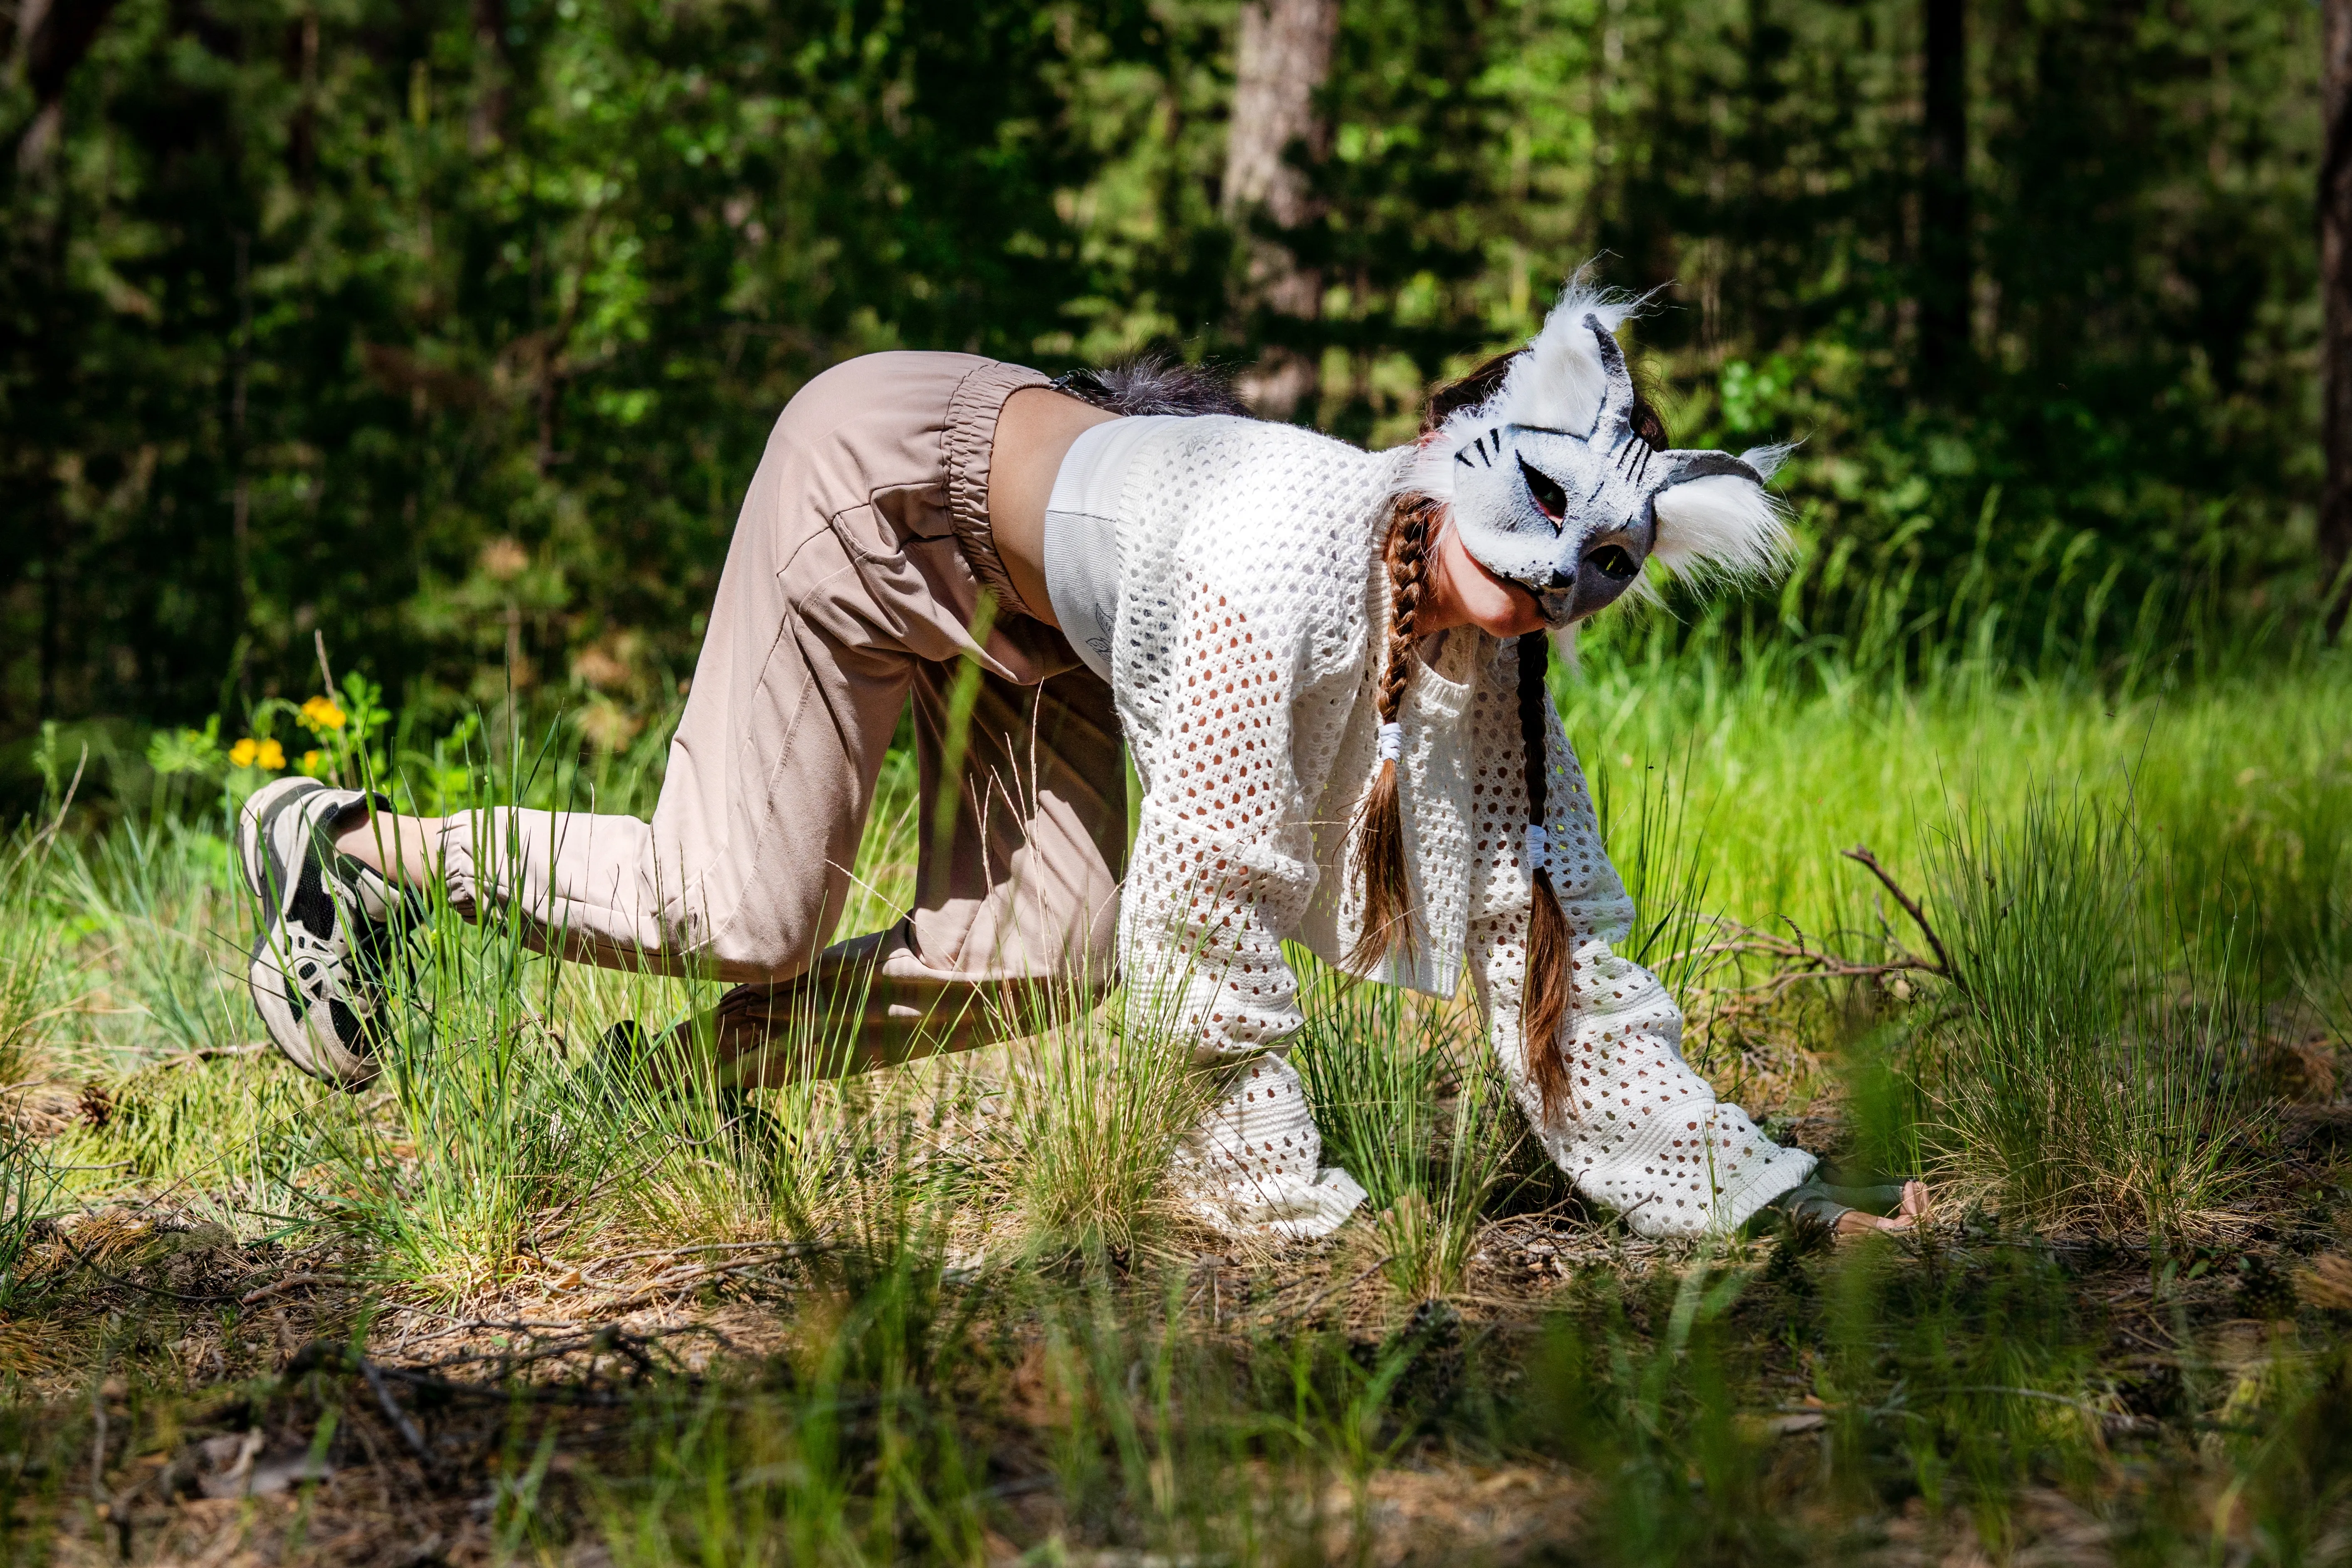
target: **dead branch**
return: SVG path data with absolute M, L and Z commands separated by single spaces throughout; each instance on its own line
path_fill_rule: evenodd
M 161 1070 L 214 1060 L 257 1056 L 268 1048 L 264 1042 L 251 1042 L 238 1046 L 200 1047 L 163 1058 L 153 1064 L 153 1070 Z
M 388 1390 L 382 1372 L 373 1361 L 362 1357 L 359 1363 L 360 1371 L 374 1394 L 381 1409 L 407 1447 L 427 1466 L 431 1465 L 432 1456 L 417 1428 Z
M 1943 966 L 1898 949 L 1898 957 L 1883 963 L 1862 963 L 1724 917 L 1712 917 L 1707 922 L 1722 934 L 1718 939 L 1675 954 L 1664 961 L 1661 968 L 1699 957 L 1761 958 L 1776 965 L 1775 972 L 1756 982 L 1723 989 L 1731 994 L 1777 995 L 1799 982 L 1840 979 L 1879 980 L 1906 972 L 1948 975 Z
M 290 1275 L 246 1293 L 238 1299 L 240 1307 L 250 1307 L 271 1297 L 287 1291 L 317 1285 L 357 1285 L 364 1282 L 347 1276 L 308 1272 Z
M 1936 970 L 1947 979 L 1958 983 L 1948 952 L 1919 903 L 1907 894 L 1865 845 L 1840 852 L 1845 858 L 1863 865 L 1874 875 L 1921 931 L 1937 958 Z

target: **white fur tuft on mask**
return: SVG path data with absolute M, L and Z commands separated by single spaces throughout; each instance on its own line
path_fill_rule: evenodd
M 1561 665 L 1573 672 L 1580 668 L 1577 638 L 1577 625 L 1571 623 L 1566 626 L 1548 629 L 1546 635 L 1549 637 L 1555 656 Z
M 1786 461 L 1795 452 L 1798 442 L 1774 444 L 1750 448 L 1740 454 L 1741 459 L 1757 471 L 1760 478 L 1769 482 Z
M 1694 479 L 1660 491 L 1653 501 L 1657 527 L 1651 556 L 1680 576 L 1697 578 L 1765 575 L 1782 566 L 1790 549 L 1783 505 L 1759 486 L 1738 475 L 1718 474 Z M 1745 458 L 1763 473 L 1771 472 L 1752 450 Z
M 1592 268 L 1590 262 L 1570 279 L 1528 349 L 1517 355 L 1498 391 L 1484 403 L 1458 410 L 1435 431 L 1422 438 L 1396 489 L 1450 500 L 1453 493 L 1453 457 L 1477 434 L 1500 424 L 1518 424 L 1584 435 L 1591 426 L 1605 391 L 1606 374 L 1596 339 L 1584 322 L 1591 315 L 1612 333 L 1641 309 L 1649 297 L 1598 287 L 1588 280 Z
M 1595 337 L 1586 321 L 1595 319 L 1612 334 L 1640 307 L 1640 297 L 1589 285 L 1590 263 L 1570 279 L 1528 352 L 1516 360 L 1496 397 L 1480 416 L 1487 423 L 1508 423 L 1558 429 L 1580 437 L 1589 433 L 1606 390 L 1606 374 Z

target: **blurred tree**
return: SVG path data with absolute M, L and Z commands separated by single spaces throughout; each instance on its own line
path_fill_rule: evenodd
M 1286 320 L 1310 321 L 1319 314 L 1322 278 L 1319 268 L 1301 261 L 1292 237 L 1322 210 L 1305 165 L 1320 163 L 1328 153 L 1328 132 L 1318 101 L 1327 84 L 1339 14 L 1339 0 L 1241 0 L 1237 27 L 1234 94 L 1228 127 L 1223 203 L 1226 217 L 1246 230 L 1244 279 L 1238 302 L 1245 311 L 1265 313 L 1254 334 L 1269 339 L 1241 388 L 1253 405 L 1270 416 L 1286 419 L 1315 389 L 1316 365 L 1297 346 L 1282 340 Z
M 1955 392 L 1969 353 L 1973 273 L 1967 132 L 1967 41 L 1965 0 L 1924 0 L 1923 109 L 1924 157 L 1919 215 L 1918 352 L 1921 384 L 1946 397 Z
M 2320 537 L 2323 557 L 2333 575 L 2352 563 L 2352 0 L 2324 0 L 2324 137 L 2318 192 L 2322 285 L 2325 321 L 2324 343 L 2326 482 L 2321 507 Z

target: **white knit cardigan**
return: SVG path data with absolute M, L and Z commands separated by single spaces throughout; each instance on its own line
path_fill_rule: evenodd
M 1285 939 L 1339 965 L 1360 926 L 1349 829 L 1377 771 L 1377 680 L 1386 645 L 1388 587 L 1380 531 L 1409 452 L 1370 453 L 1292 426 L 1210 416 L 1172 422 L 1133 452 L 1118 511 L 1120 607 L 1112 658 L 1116 702 L 1145 795 L 1120 916 L 1121 964 L 1131 1001 L 1210 1060 L 1231 1059 L 1230 1090 L 1179 1152 L 1180 1173 L 1202 1216 L 1223 1228 L 1297 1237 L 1329 1231 L 1363 1195 L 1352 1179 L 1321 1165 L 1320 1140 L 1284 1048 L 1303 1022 Z M 1373 977 L 1450 998 L 1468 966 L 1513 1094 L 1553 1158 L 1587 1196 L 1619 1211 L 1644 1237 L 1686 1236 L 1734 1226 L 1811 1173 L 1812 1155 L 1775 1146 L 1684 1062 L 1679 1009 L 1654 975 L 1612 951 L 1631 931 L 1634 908 L 1601 847 L 1590 794 L 1557 716 L 1548 709 L 1551 873 L 1572 933 L 1572 999 L 1556 1044 L 1570 1062 L 1573 1107 L 1559 1121 L 1544 1119 L 1518 1026 L 1531 880 L 1521 862 L 1527 811 L 1513 645 L 1467 627 L 1431 640 L 1400 711 L 1407 871 L 1419 942 Z

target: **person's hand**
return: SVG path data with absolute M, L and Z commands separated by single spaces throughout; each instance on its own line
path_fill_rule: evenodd
M 1874 1215 L 1859 1209 L 1850 1209 L 1839 1215 L 1835 1223 L 1835 1234 L 1842 1238 L 1862 1236 L 1874 1231 L 1897 1233 L 1910 1230 L 1932 1213 L 1932 1205 L 1925 1183 L 1914 1180 L 1906 1183 L 1896 1215 L 1890 1216 Z

